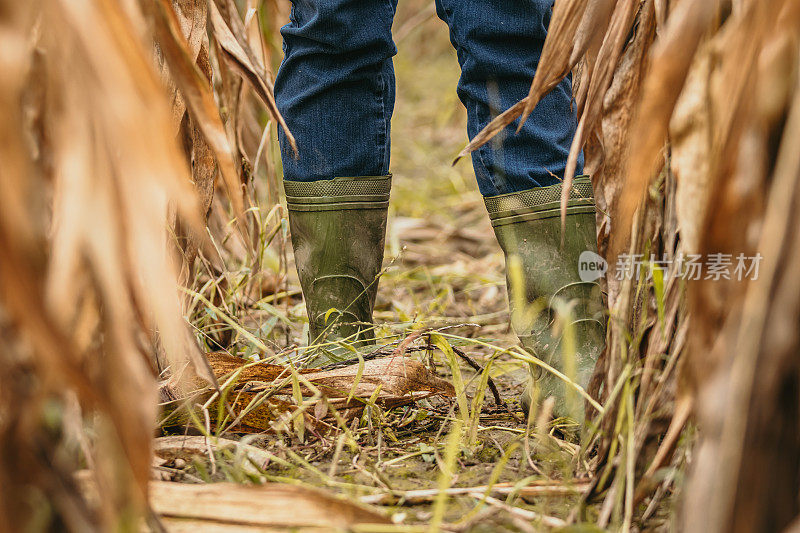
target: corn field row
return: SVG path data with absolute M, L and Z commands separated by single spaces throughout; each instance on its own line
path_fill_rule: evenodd
M 224 522 L 238 503 L 249 509 L 231 527 L 267 527 L 256 517 L 269 514 L 276 524 L 386 531 L 471 530 L 499 512 L 519 531 L 591 523 L 604 530 L 775 531 L 798 527 L 800 483 L 800 107 L 800 2 L 793 0 L 556 0 L 545 47 L 528 97 L 501 114 L 457 155 L 465 156 L 508 127 L 515 128 L 564 76 L 573 72 L 579 124 L 564 182 L 570 184 L 582 149 L 597 201 L 599 253 L 610 267 L 638 257 L 645 276 L 605 277 L 609 320 L 607 344 L 586 394 L 593 422 L 580 445 L 558 438 L 543 416 L 526 424 L 502 398 L 501 365 L 536 362 L 520 349 L 474 332 L 498 319 L 491 304 L 472 321 L 407 319 L 380 326 L 381 350 L 354 355 L 350 365 L 313 372 L 286 362 L 304 351 L 293 316 L 300 292 L 288 279 L 287 229 L 280 191 L 275 127 L 285 125 L 272 97 L 272 80 L 280 58 L 280 28 L 289 3 L 275 0 L 1 0 L 0 13 L 0 188 L 0 531 L 154 529 Z M 174 445 L 177 434 L 157 432 L 170 425 L 191 428 L 191 450 L 210 460 L 191 469 L 195 484 L 153 480 L 154 466 L 180 471 L 182 463 L 153 459 Z M 493 454 L 485 481 L 458 485 L 459 468 L 484 450 L 494 427 L 522 439 Z M 430 488 L 402 488 L 385 473 L 411 456 L 433 466 Z M 746 275 L 685 275 L 694 258 L 714 256 L 735 268 L 737 257 L 760 258 Z M 431 5 L 409 0 L 414 12 L 394 30 L 399 41 L 431 20 Z M 471 497 L 469 510 L 453 521 L 453 499 Z M 516 461 L 533 473 L 520 481 L 505 470 Z M 335 491 L 358 493 L 359 504 L 348 508 Z M 546 508 L 524 506 L 539 498 L 567 502 Z M 415 504 L 429 505 L 414 521 L 403 518 Z M 306 523 L 294 524 L 293 507 L 307 509 Z M 353 482 L 342 465 L 371 480 Z M 419 441 L 422 425 L 434 437 Z

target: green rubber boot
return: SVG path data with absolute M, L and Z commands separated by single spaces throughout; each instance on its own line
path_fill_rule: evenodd
M 577 177 L 574 182 L 568 203 L 563 247 L 560 212 L 561 184 L 492 197 L 486 197 L 485 202 L 497 239 L 506 256 L 506 273 L 513 328 L 525 350 L 586 388 L 605 340 L 602 298 L 597 271 L 584 272 L 582 278 L 578 260 L 597 260 L 595 211 L 591 182 L 587 177 Z M 583 399 L 576 390 L 554 374 L 531 364 L 532 383 L 523 395 L 522 401 L 527 413 L 532 397 L 542 400 L 550 396 L 554 397 L 554 417 L 569 416 L 582 425 L 584 417 Z
M 319 344 L 339 340 L 358 345 L 369 344 L 373 341 L 372 315 L 383 256 L 391 176 L 340 178 L 310 182 L 284 181 L 295 261 L 307 309 L 309 322 L 309 344 Z M 335 355 L 340 350 L 324 349 L 324 354 L 313 361 L 313 367 L 353 355 L 347 354 Z

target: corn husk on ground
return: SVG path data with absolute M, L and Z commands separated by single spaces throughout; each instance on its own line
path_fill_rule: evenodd
M 598 200 L 599 249 L 612 269 L 627 253 L 654 257 L 637 280 L 608 275 L 609 343 L 588 393 L 596 416 L 582 447 L 558 437 L 544 414 L 526 426 L 510 399 L 518 394 L 519 370 L 533 359 L 516 348 L 506 323 L 501 261 L 478 200 L 464 164 L 452 169 L 445 162 L 463 129 L 455 96 L 430 95 L 452 63 L 439 63 L 436 36 L 445 35 L 427 2 L 409 0 L 394 29 L 399 46 L 422 50 L 416 64 L 397 58 L 401 94 L 395 119 L 397 200 L 407 211 L 392 219 L 378 310 L 380 347 L 370 354 L 353 353 L 348 364 L 313 372 L 286 362 L 302 360 L 302 307 L 286 248 L 286 227 L 279 197 L 271 73 L 280 58 L 277 28 L 286 15 L 286 2 L 206 0 L 40 0 L 0 3 L 0 107 L 2 208 L 0 219 L 0 531 L 38 530 L 182 529 L 284 527 L 478 530 L 482 527 L 526 531 L 589 522 L 608 529 L 781 530 L 798 515 L 798 293 L 798 226 L 800 5 L 793 0 L 557 0 L 544 53 L 529 98 L 500 116 L 464 153 L 524 116 L 557 79 L 573 71 L 580 125 L 572 156 L 583 148 Z M 690 254 L 763 255 L 758 279 L 681 280 Z M 402 179 L 422 169 L 444 179 L 429 187 Z M 158 425 L 175 426 L 182 435 L 151 436 Z M 289 506 L 307 510 L 299 516 L 280 514 Z M 434 214 L 425 197 L 443 198 Z

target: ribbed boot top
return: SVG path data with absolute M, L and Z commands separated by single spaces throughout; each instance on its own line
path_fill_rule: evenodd
M 560 216 L 560 206 L 562 191 L 562 183 L 549 186 L 535 188 L 517 192 L 483 198 L 493 226 L 531 220 Z M 567 214 L 594 212 L 594 199 L 591 181 L 587 175 L 574 178 L 567 205 Z
M 320 211 L 350 209 L 376 209 L 388 207 L 391 184 L 391 174 L 386 176 L 350 177 L 339 177 L 332 179 L 307 182 L 293 181 L 284 181 L 284 188 L 286 195 L 287 203 L 289 211 Z

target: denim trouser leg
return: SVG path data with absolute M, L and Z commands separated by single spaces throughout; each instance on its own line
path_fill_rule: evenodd
M 397 0 L 293 0 L 292 21 L 282 29 L 286 56 L 278 74 L 275 88 L 277 104 L 298 142 L 301 157 L 294 159 L 281 134 L 285 180 L 310 181 L 344 176 L 385 175 L 389 169 L 389 125 L 394 103 L 394 77 L 391 58 L 396 52 L 391 36 L 391 26 Z M 437 13 L 448 25 L 462 70 L 457 92 L 468 112 L 468 134 L 471 139 L 496 115 L 527 95 L 539 59 L 551 13 L 552 0 L 436 0 Z M 562 176 L 577 120 L 571 107 L 571 81 L 568 77 L 541 101 L 518 135 L 515 123 L 473 154 L 473 163 L 481 194 L 488 196 L 555 184 Z
M 395 97 L 395 80 L 391 57 L 397 52 L 390 33 L 397 0 L 293 0 L 290 23 L 282 28 L 285 55 L 276 79 L 275 94 L 278 107 L 297 142 L 300 156 L 295 159 L 281 129 L 279 133 L 285 179 L 293 181 L 312 181 L 337 177 L 386 175 L 389 170 L 390 145 L 389 132 Z
M 456 49 L 462 72 L 458 85 L 458 94 L 468 113 L 468 133 L 470 140 L 498 114 L 512 106 L 527 95 L 539 61 L 552 11 L 552 0 L 436 0 L 437 15 L 449 25 L 451 41 Z M 571 78 L 566 78 L 542 100 L 528 119 L 520 133 L 516 135 L 517 121 L 471 155 L 481 194 L 485 197 L 556 184 L 563 176 L 570 145 L 575 132 L 576 120 L 571 104 Z M 582 157 L 577 170 L 582 170 Z

